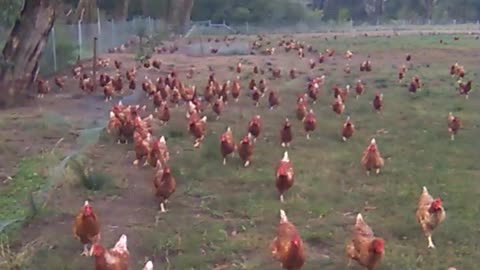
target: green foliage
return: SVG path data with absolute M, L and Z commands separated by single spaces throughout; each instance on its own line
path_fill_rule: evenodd
M 344 22 L 348 21 L 350 18 L 350 13 L 348 9 L 346 8 L 341 8 L 338 10 L 337 21 L 341 23 Z
M 85 162 L 83 162 L 76 158 L 77 159 L 71 159 L 69 163 L 69 167 L 73 172 L 80 182 L 83 187 L 89 190 L 96 191 L 102 190 L 105 187 L 112 182 L 110 176 L 104 173 L 89 167 Z
M 0 0 L 0 26 L 7 28 L 7 29 L 13 26 L 15 21 L 18 17 L 23 6 L 24 0 Z

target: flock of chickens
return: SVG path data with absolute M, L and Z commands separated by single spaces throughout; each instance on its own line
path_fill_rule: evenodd
M 107 131 L 120 143 L 132 142 L 135 155 L 134 165 L 152 166 L 156 171 L 152 185 L 159 203 L 160 212 L 166 212 L 165 204 L 176 189 L 176 182 L 168 165 L 169 155 L 165 137 L 154 138 L 152 127 L 153 120 L 165 125 L 170 119 L 170 110 L 182 104 L 186 106 L 187 129 L 193 139 L 193 145 L 196 149 L 201 146 L 207 130 L 207 116 L 200 116 L 209 108 L 219 117 L 232 100 L 235 104 L 243 95 L 251 98 L 253 105 L 258 106 L 262 98 L 266 95 L 269 108 L 273 110 L 281 104 L 278 93 L 269 87 L 265 77 L 257 81 L 255 77 L 270 72 L 273 80 L 282 79 L 282 69 L 269 67 L 267 71 L 257 66 L 252 67 L 253 76 L 246 87 L 241 85 L 240 75 L 245 70 L 240 62 L 234 67 L 230 67 L 232 72 L 237 75 L 233 81 L 220 82 L 212 70 L 202 94 L 198 93 L 196 87 L 188 85 L 181 81 L 175 68 L 169 71 L 168 75 L 153 81 L 146 75 L 140 86 L 152 103 L 154 110 L 152 114 L 145 116 L 147 105 L 124 105 L 120 102 L 111 108 Z M 84 246 L 83 255 L 95 256 L 95 270 L 121 270 L 128 269 L 128 259 L 127 238 L 124 234 L 113 248 L 107 249 L 100 245 L 100 223 L 90 204 L 87 200 L 74 221 L 74 235 Z M 384 254 L 384 240 L 377 236 L 359 213 L 345 249 L 347 257 L 369 270 L 374 270 L 380 263 Z M 304 245 L 296 228 L 288 219 L 284 210 L 280 210 L 280 219 L 275 238 L 270 245 L 271 254 L 287 270 L 300 270 L 305 262 Z M 250 120 L 241 141 L 235 142 L 231 128 L 227 127 L 219 139 L 219 148 L 225 166 L 229 157 L 237 153 L 245 168 L 250 165 L 254 151 L 254 146 L 262 131 L 262 119 L 260 115 L 255 115 Z M 335 50 L 329 48 L 324 52 L 319 52 L 310 45 L 291 39 L 283 38 L 276 46 L 259 35 L 252 45 L 252 54 L 275 55 L 277 49 L 284 49 L 286 53 L 296 53 L 302 60 L 307 53 L 317 57 L 309 59 L 307 66 L 312 69 L 334 55 Z M 109 101 L 115 93 L 122 94 L 125 82 L 132 91 L 137 91 L 136 77 L 137 69 L 161 69 L 162 61 L 147 59 L 141 65 L 122 72 L 122 63 L 115 60 L 114 65 L 117 71 L 114 77 L 102 72 L 97 82 L 103 89 L 105 101 Z M 433 249 L 432 232 L 445 218 L 445 211 L 439 198 L 434 199 L 424 186 L 417 203 L 416 217 L 428 241 L 428 247 Z M 307 140 L 317 127 L 314 111 L 308 108 L 308 101 L 315 105 L 321 88 L 325 81 L 325 75 L 309 79 L 305 92 L 299 93 L 296 103 L 296 119 L 302 122 Z M 275 169 L 276 185 L 280 201 L 285 202 L 284 195 L 294 184 L 294 171 L 287 150 Z M 372 170 L 378 175 L 384 164 L 384 160 L 381 156 L 375 138 L 373 138 L 363 153 L 360 162 L 368 176 Z M 350 86 L 342 87 L 333 85 L 332 112 L 342 115 L 345 109 L 345 102 L 350 92 Z M 83 72 L 83 66 L 77 65 L 72 70 L 74 77 L 79 80 L 79 88 L 88 93 L 94 92 L 96 83 L 94 78 Z M 467 98 L 472 86 L 472 81 L 462 82 L 465 75 L 464 68 L 457 63 L 451 67 L 450 74 L 458 79 L 458 92 Z M 294 137 L 290 121 L 287 117 L 279 131 L 279 144 L 285 148 L 289 147 Z M 339 135 L 343 141 L 351 140 L 356 128 L 348 116 L 341 127 Z M 452 141 L 461 127 L 459 118 L 449 112 L 447 124 Z M 383 94 L 378 92 L 372 101 L 372 107 L 377 113 L 384 109 Z M 421 90 L 422 86 L 419 76 L 413 76 L 407 90 L 413 94 Z M 38 93 L 40 98 L 49 91 L 48 81 L 38 79 Z M 356 99 L 364 93 L 365 87 L 362 81 L 358 80 L 354 88 Z M 372 72 L 372 64 L 369 59 L 361 63 L 360 72 Z M 407 71 L 406 65 L 401 65 L 398 72 L 399 83 L 403 80 Z M 294 80 L 298 75 L 298 71 L 293 67 L 286 76 Z M 109 67 L 110 59 L 98 59 L 98 66 Z M 57 77 L 54 82 L 59 88 L 63 88 L 65 78 Z M 186 79 L 194 78 L 196 69 L 192 68 L 186 72 Z M 350 50 L 345 53 L 345 59 L 351 59 L 354 55 Z M 150 260 L 145 266 L 144 270 L 154 269 Z M 347 63 L 343 72 L 350 73 L 352 68 Z M 406 54 L 406 62 L 411 61 L 412 55 Z M 226 37 L 225 42 L 232 41 Z M 89 251 L 88 245 L 92 245 Z

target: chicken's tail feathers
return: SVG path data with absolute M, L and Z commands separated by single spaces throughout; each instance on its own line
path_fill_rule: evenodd
M 128 251 L 127 246 L 127 236 L 124 234 L 122 234 L 120 238 L 114 247 L 114 249 L 119 251 L 122 252 Z
M 356 218 L 356 222 L 357 224 L 364 221 L 363 218 L 362 214 L 360 213 L 359 212 Z
M 153 265 L 152 261 L 148 261 L 145 265 L 144 269 L 142 270 L 153 270 Z
M 288 219 L 284 210 L 282 208 L 280 211 L 280 218 L 281 222 L 287 222 L 288 220 Z

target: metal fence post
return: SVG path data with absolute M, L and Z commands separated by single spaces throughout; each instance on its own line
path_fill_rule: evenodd
M 97 37 L 94 37 L 93 42 L 93 84 L 94 92 L 96 89 L 96 84 L 97 86 L 96 80 L 97 82 L 96 75 L 97 57 Z
M 112 41 L 111 47 L 115 47 L 115 33 L 114 20 L 112 17 L 111 24 L 111 43 Z
M 246 21 L 246 32 L 248 35 L 249 31 L 249 23 L 250 22 Z
M 78 21 L 77 28 L 78 26 L 78 54 L 79 58 L 81 58 L 82 42 L 82 28 L 81 21 Z
M 55 29 L 54 25 L 52 28 L 52 43 L 53 55 L 54 69 L 55 73 L 57 70 L 57 63 L 56 46 Z
M 100 10 L 101 9 L 97 8 L 97 22 L 98 32 L 98 36 L 100 36 L 101 32 L 101 23 Z

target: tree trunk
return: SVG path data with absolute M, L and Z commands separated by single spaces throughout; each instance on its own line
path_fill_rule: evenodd
M 434 0 L 425 0 L 423 1 L 425 6 L 426 12 L 426 16 L 428 20 L 431 20 L 433 16 L 433 12 L 436 1 Z
M 117 20 L 126 20 L 128 16 L 129 6 L 129 0 L 120 0 L 115 7 L 114 14 L 114 18 Z
M 83 22 L 88 23 L 93 23 L 97 21 L 97 7 L 96 0 L 80 0 L 78 3 L 75 13 L 75 17 L 76 19 L 74 23 L 78 23 L 78 20 L 82 19 Z M 83 18 L 80 17 L 82 17 L 82 12 L 83 14 Z
M 55 0 L 25 0 L 24 5 L 19 17 L 16 21 L 2 52 L 2 61 L 0 69 L 0 108 L 14 105 L 25 100 L 38 72 L 38 62 L 40 58 L 55 20 Z
M 181 30 L 182 28 L 182 32 L 185 32 L 190 24 L 191 13 L 194 5 L 194 0 L 184 0 L 184 1 L 181 12 L 180 13 L 180 19 L 179 24 Z

